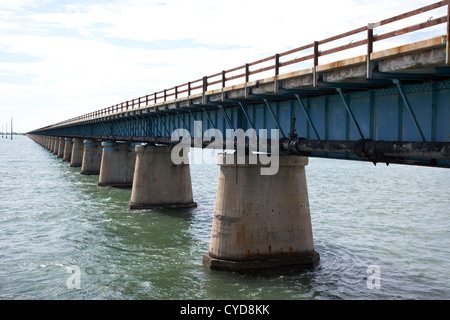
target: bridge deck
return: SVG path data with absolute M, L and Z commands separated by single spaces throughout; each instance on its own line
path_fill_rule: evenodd
M 193 133 L 200 129 L 200 136 L 207 130 L 213 128 L 225 133 L 227 129 L 260 130 L 280 129 L 284 151 L 312 156 L 372 161 L 406 163 L 450 167 L 450 103 L 449 20 L 450 12 L 448 1 L 441 1 L 422 8 L 298 48 L 171 88 L 96 111 L 30 132 L 42 135 L 136 141 L 141 142 L 170 142 L 171 133 L 181 128 Z M 372 43 L 443 23 L 447 24 L 447 35 L 441 35 L 428 39 L 374 52 Z M 447 16 L 429 20 L 423 23 L 379 35 L 374 35 L 373 28 L 445 6 L 447 7 Z M 319 65 L 319 57 L 353 48 L 367 46 L 367 54 Z M 330 49 L 320 51 L 318 46 L 357 34 L 366 33 L 365 39 Z M 280 68 L 311 60 L 314 66 L 280 74 Z M 271 69 L 275 71 L 273 76 L 250 81 L 250 77 Z M 391 142 L 380 149 L 380 145 L 364 144 L 367 140 Z M 297 136 L 302 137 L 303 141 L 296 140 L 296 146 L 284 140 Z M 225 85 L 239 79 L 243 79 L 242 83 L 234 85 Z M 291 58 L 293 54 L 303 56 Z

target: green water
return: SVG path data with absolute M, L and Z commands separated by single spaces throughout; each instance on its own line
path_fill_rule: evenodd
M 13 140 L 0 139 L 0 299 L 125 299 L 362 299 L 450 299 L 450 219 L 450 170 L 396 165 L 389 166 L 339 160 L 310 159 L 307 174 L 315 247 L 321 258 L 319 266 L 306 272 L 282 272 L 274 271 L 252 274 L 213 271 L 203 268 L 202 257 L 208 250 L 219 170 L 217 165 L 191 165 L 194 199 L 198 204 L 198 208 L 179 210 L 153 210 L 131 211 L 126 208 L 132 190 L 97 187 L 98 176 L 82 176 L 79 168 L 72 168 L 27 137 L 15 136 Z M 368 288 L 368 268 L 373 265 L 379 266 L 379 288 Z M 67 268 L 73 266 L 79 267 L 79 288 L 69 288 L 68 280 L 72 275 Z

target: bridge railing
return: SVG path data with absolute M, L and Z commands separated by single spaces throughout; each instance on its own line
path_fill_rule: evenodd
M 274 76 L 279 76 L 281 68 L 307 61 L 312 60 L 310 67 L 314 68 L 319 65 L 319 58 L 361 46 L 366 46 L 367 60 L 370 60 L 370 55 L 373 51 L 373 43 L 442 24 L 447 22 L 447 64 L 448 62 L 449 39 L 450 29 L 449 25 L 450 7 L 450 0 L 444 0 L 374 23 L 334 36 L 318 41 L 284 52 L 230 69 L 226 70 L 192 81 L 127 101 L 77 117 L 57 123 L 51 126 L 58 126 L 73 122 L 81 121 L 144 107 L 154 104 L 189 97 L 195 94 L 203 93 L 213 86 L 225 87 L 231 81 L 239 79 L 249 82 L 251 76 L 264 72 L 272 71 Z M 443 16 L 410 26 L 376 35 L 373 29 L 386 25 L 439 8 L 447 6 L 447 14 Z M 327 49 L 320 50 L 321 46 L 332 42 L 350 37 L 364 33 L 362 39 Z M 304 55 L 298 58 L 299 53 Z

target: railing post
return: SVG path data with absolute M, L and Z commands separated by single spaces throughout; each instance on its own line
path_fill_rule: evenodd
M 175 86 L 175 90 L 174 88 L 175 94 L 175 99 L 179 98 L 178 97 L 178 86 Z
M 206 94 L 205 94 L 207 90 L 208 84 L 206 75 L 204 78 L 203 76 L 203 91 L 202 98 L 203 104 L 206 104 Z
M 314 57 L 313 76 L 313 86 L 316 87 L 318 86 L 318 79 L 317 70 L 319 54 L 319 43 L 318 41 L 314 41 Z
M 164 90 L 164 102 L 166 102 L 167 94 L 167 92 L 165 88 Z
M 318 51 L 319 46 L 319 42 L 318 41 L 314 41 L 314 67 L 317 67 L 318 65 L 319 49 Z
M 203 93 L 207 91 L 208 84 L 206 75 L 204 78 L 203 76 Z
M 157 92 L 155 92 L 154 95 L 154 102 L 156 105 L 157 101 Z
M 188 98 L 191 94 L 191 82 L 188 82 Z
M 226 72 L 224 71 L 222 71 L 222 87 L 223 89 L 226 85 Z
M 374 25 L 369 23 L 367 31 L 367 73 L 366 71 L 367 78 L 372 78 L 372 69 L 373 71 L 371 59 L 371 54 L 373 51 L 373 31 Z
M 280 66 L 279 59 L 280 55 L 278 54 L 276 54 L 275 57 L 275 76 L 278 76 L 279 74 L 279 70 Z
M 249 70 L 249 66 L 248 62 L 245 66 L 245 82 L 249 82 L 249 76 L 250 74 Z
M 446 54 L 446 64 L 449 65 L 450 65 L 450 47 L 449 43 L 450 33 L 450 0 L 448 0 L 447 3 L 447 35 Z

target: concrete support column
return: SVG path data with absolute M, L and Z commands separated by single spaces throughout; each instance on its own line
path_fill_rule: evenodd
M 102 153 L 101 143 L 97 141 L 91 140 L 84 140 L 84 151 L 83 155 L 82 168 L 80 173 L 86 175 L 98 175 L 100 172 Z
M 236 270 L 246 270 L 285 267 L 305 268 L 315 265 L 319 260 L 319 255 L 314 249 L 313 238 L 306 181 L 305 168 L 308 162 L 308 158 L 295 156 L 279 156 L 279 171 L 274 175 L 262 175 L 260 170 L 263 166 L 258 159 L 258 164 L 225 164 L 225 154 L 218 154 L 218 162 L 220 169 L 220 173 L 210 241 L 209 251 L 203 258 L 204 265 L 213 269 Z
M 74 138 L 73 140 L 72 147 L 71 162 L 70 166 L 73 167 L 82 167 L 83 158 L 84 150 L 84 145 L 83 140 L 78 138 Z
M 181 208 L 195 207 L 197 205 L 193 200 L 190 170 L 189 162 L 185 160 L 182 164 L 176 165 L 172 162 L 171 153 L 173 147 L 165 146 L 136 146 L 136 162 L 132 189 L 131 200 L 127 207 L 131 209 L 139 209 L 160 207 Z
M 61 137 L 59 139 L 58 156 L 56 157 L 60 158 L 63 158 L 65 146 L 65 138 Z
M 100 171 L 98 186 L 127 187 L 132 187 L 133 180 L 136 157 L 134 148 L 136 144 L 132 144 L 124 142 L 103 142 L 102 144 L 103 150 Z
M 50 150 L 50 147 L 51 143 L 50 145 L 51 139 L 51 137 L 47 136 L 46 137 L 46 143 L 45 148 L 48 150 Z
M 58 153 L 59 142 L 59 138 L 57 137 L 53 137 L 53 141 L 52 145 L 53 143 L 52 151 L 53 155 L 57 155 Z
M 69 162 L 71 161 L 72 147 L 72 140 L 74 139 L 69 138 L 65 138 L 64 150 L 63 157 L 63 161 L 67 161 Z

